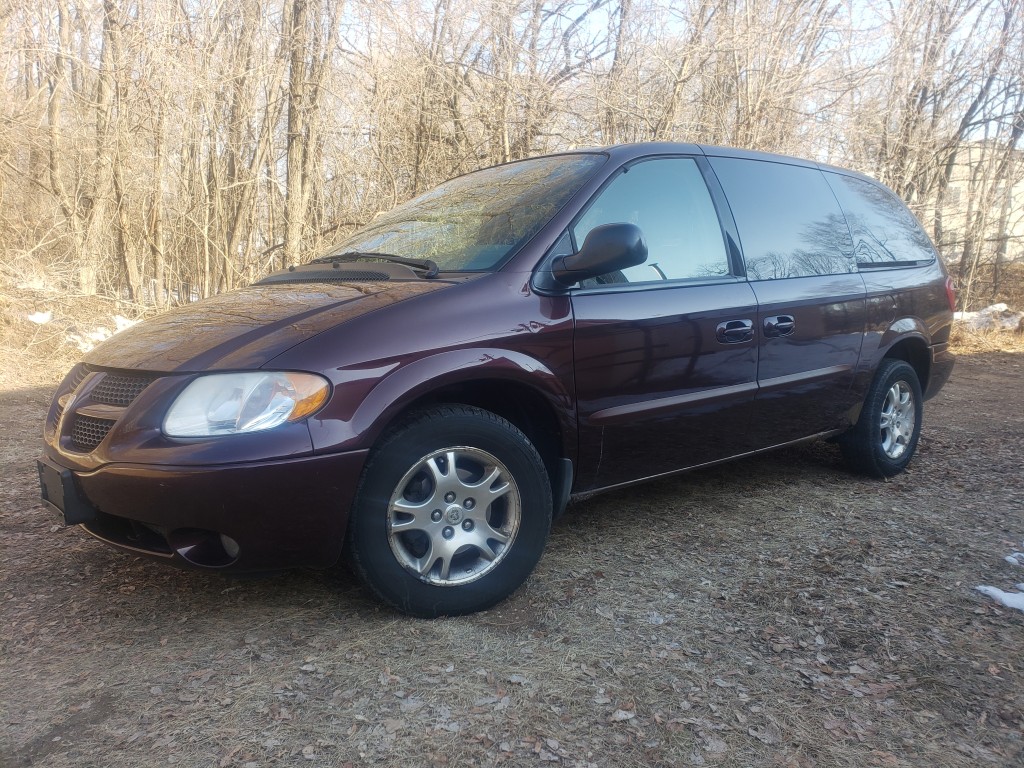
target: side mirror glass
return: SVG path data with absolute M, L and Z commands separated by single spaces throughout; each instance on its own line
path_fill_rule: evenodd
M 587 236 L 579 252 L 571 255 L 557 257 L 551 265 L 551 275 L 560 284 L 567 287 L 583 280 L 641 264 L 646 261 L 648 249 L 641 230 L 636 225 L 627 223 L 613 223 L 595 227 Z

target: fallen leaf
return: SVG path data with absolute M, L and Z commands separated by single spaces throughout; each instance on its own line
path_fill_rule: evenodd
M 752 736 L 766 744 L 771 745 L 776 745 L 782 742 L 783 735 L 781 729 L 774 723 L 769 723 L 764 729 L 760 729 L 753 727 L 748 728 L 748 733 Z

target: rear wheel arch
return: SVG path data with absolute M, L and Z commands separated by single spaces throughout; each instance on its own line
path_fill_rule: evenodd
M 927 389 L 931 364 L 928 345 L 923 338 L 916 336 L 901 339 L 887 349 L 882 359 L 901 360 L 908 363 L 914 368 L 923 391 Z

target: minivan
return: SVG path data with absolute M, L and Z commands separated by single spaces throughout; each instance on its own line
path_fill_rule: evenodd
M 529 576 L 541 556 L 552 523 L 571 499 L 812 439 L 835 438 L 852 468 L 880 478 L 900 473 L 912 459 L 921 429 L 923 402 L 940 391 L 954 366 L 948 344 L 955 296 L 934 246 L 906 206 L 882 184 L 857 173 L 790 157 L 697 145 L 656 143 L 569 152 L 510 163 L 463 175 L 378 217 L 322 257 L 270 275 L 249 287 L 181 306 L 128 329 L 88 353 L 57 389 L 44 429 L 45 452 L 38 464 L 43 501 L 65 521 L 116 547 L 179 566 L 237 572 L 350 564 L 373 593 L 402 612 L 427 617 L 480 611 L 507 597 Z

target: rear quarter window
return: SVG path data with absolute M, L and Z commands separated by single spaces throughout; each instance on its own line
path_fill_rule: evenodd
M 878 268 L 914 265 L 933 262 L 935 254 L 932 244 L 918 221 L 897 196 L 886 188 L 866 180 L 837 173 L 825 172 L 825 176 L 844 210 L 853 237 L 855 258 L 859 268 Z
M 843 212 L 822 173 L 818 169 L 767 161 L 733 158 L 711 157 L 709 161 L 725 192 L 737 224 L 750 281 L 848 273 L 856 271 L 851 236 Z

